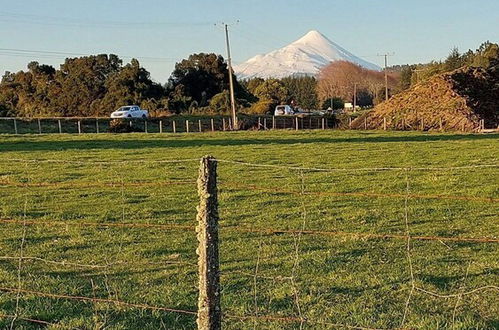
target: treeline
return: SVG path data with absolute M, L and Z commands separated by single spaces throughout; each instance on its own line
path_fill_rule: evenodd
M 229 72 L 226 62 L 222 56 L 215 54 L 199 53 L 190 56 L 177 64 L 165 85 L 153 82 L 148 71 L 135 59 L 126 64 L 116 55 L 100 55 L 66 59 L 59 69 L 35 62 L 29 63 L 26 71 L 4 73 L 0 84 L 0 116 L 42 117 L 61 116 L 106 116 L 120 106 L 134 104 L 150 111 L 152 116 L 172 114 L 227 114 L 230 108 L 229 83 Z M 281 79 L 254 79 L 238 81 L 234 75 L 236 101 L 239 112 L 261 114 L 271 112 L 277 104 L 291 104 L 306 110 L 343 108 L 344 102 L 352 102 L 355 94 L 358 106 L 369 106 L 385 100 L 385 79 L 384 72 L 368 70 L 350 62 L 338 61 L 323 68 L 317 77 L 289 77 Z M 481 45 L 478 50 L 461 54 L 455 48 L 445 61 L 425 64 L 400 66 L 391 70 L 388 75 L 388 89 L 391 96 L 433 75 L 468 65 L 486 67 L 491 58 L 499 54 L 499 45 L 488 42 Z
M 29 63 L 26 71 L 22 71 L 15 73 L 7 72 L 3 75 L 0 85 L 0 116 L 39 117 L 66 116 L 106 116 L 120 106 L 134 104 L 150 111 L 151 115 L 181 114 L 221 114 L 228 113 L 230 108 L 229 85 L 229 73 L 225 59 L 221 55 L 200 53 L 192 55 L 177 64 L 165 86 L 152 81 L 148 71 L 135 59 L 126 64 L 116 55 L 100 55 L 66 59 L 59 69 L 36 62 Z M 278 104 L 292 102 L 308 109 L 316 109 L 317 101 L 315 94 L 316 80 L 312 77 L 286 78 L 281 80 L 271 79 L 266 80 L 260 79 L 239 82 L 234 75 L 235 87 L 235 94 L 239 111 L 243 112 L 264 113 L 269 111 Z
M 400 73 L 400 80 L 397 89 L 401 91 L 405 90 L 438 74 L 455 70 L 465 66 L 486 68 L 490 67 L 491 61 L 499 57 L 499 45 L 488 41 L 481 44 L 479 48 L 474 51 L 470 50 L 464 53 L 460 53 L 458 48 L 453 48 L 445 60 L 441 61 L 433 61 L 428 63 L 422 64 L 407 65 L 392 67 L 391 69 Z
M 136 59 L 125 65 L 116 55 L 98 55 L 85 57 L 66 59 L 58 70 L 50 66 L 32 62 L 28 64 L 28 71 L 21 71 L 17 73 L 6 72 L 0 84 L 0 113 L 4 116 L 40 117 L 57 116 L 94 116 L 109 115 L 110 111 L 123 104 L 138 104 L 144 107 L 154 110 L 164 106 L 164 90 L 162 86 L 152 81 L 148 72 L 140 66 Z

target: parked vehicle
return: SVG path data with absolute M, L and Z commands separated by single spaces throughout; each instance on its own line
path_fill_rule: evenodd
M 121 107 L 117 110 L 112 113 L 111 114 L 111 118 L 147 118 L 149 115 L 147 110 L 142 109 L 138 106 L 134 105 L 130 106 L 125 106 Z
M 295 110 L 289 105 L 279 105 L 277 106 L 276 106 L 274 114 L 276 116 L 280 116 L 293 115 L 295 114 Z

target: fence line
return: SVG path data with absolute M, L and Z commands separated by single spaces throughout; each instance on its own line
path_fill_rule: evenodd
M 83 227 L 113 227 L 136 228 L 149 228 L 153 229 L 176 230 L 187 230 L 194 231 L 196 227 L 192 225 L 170 224 L 161 224 L 139 223 L 109 223 L 99 222 L 101 223 L 83 222 L 53 221 L 40 221 L 26 220 L 24 224 L 29 225 L 54 226 L 61 226 L 68 227 L 72 226 Z M 0 223 L 11 224 L 23 224 L 23 220 L 9 219 L 0 219 Z
M 401 234 L 345 232 L 341 231 L 313 230 L 299 230 L 272 228 L 254 228 L 238 226 L 239 227 L 229 226 L 220 226 L 221 229 L 225 230 L 250 233 L 273 234 L 288 234 L 295 235 L 300 233 L 304 235 L 329 236 L 338 236 L 359 238 L 372 239 L 395 239 L 406 240 L 409 236 Z M 136 223 L 88 223 L 60 221 L 34 221 L 28 220 L 25 225 L 56 226 L 66 227 L 70 226 L 85 227 L 114 227 L 137 228 L 147 228 L 169 230 L 184 230 L 195 231 L 195 226 L 175 224 L 158 224 Z M 468 243 L 499 243 L 499 238 L 485 237 L 459 237 L 437 236 L 410 236 L 411 239 L 425 241 L 440 241 Z M 0 223 L 11 224 L 23 224 L 23 220 L 7 219 L 0 219 Z
M 31 159 L 9 158 L 0 158 L 0 162 L 14 162 L 37 163 L 48 163 L 71 164 L 80 164 L 85 165 L 89 164 L 93 165 L 108 164 L 134 164 L 138 163 L 145 164 L 155 164 L 176 163 L 195 162 L 199 162 L 199 158 L 184 159 L 162 160 L 113 160 L 103 161 L 81 160 L 68 160 L 46 159 Z
M 113 304 L 128 307 L 144 309 L 162 311 L 192 315 L 196 315 L 198 313 L 195 311 L 185 310 L 165 307 L 159 306 L 155 306 L 144 304 L 131 303 L 113 299 L 101 298 L 97 298 L 82 296 L 77 296 L 61 294 L 50 293 L 30 290 L 20 289 L 5 287 L 0 287 L 0 291 L 15 293 L 27 294 L 31 294 L 36 296 L 49 298 L 60 299 L 65 299 L 81 301 L 85 302 L 102 303 Z
M 499 167 L 499 164 L 480 164 L 463 166 L 445 167 L 377 167 L 355 168 L 321 168 L 311 167 L 291 166 L 271 164 L 262 164 L 247 162 L 222 159 L 216 159 L 220 163 L 225 163 L 255 167 L 271 168 L 302 171 L 321 172 L 329 172 L 342 171 L 346 172 L 369 171 L 387 171 L 392 170 L 396 171 L 413 170 L 441 171 L 481 168 L 495 168 Z M 195 162 L 199 162 L 199 158 L 163 160 L 110 160 L 104 161 L 82 160 L 68 160 L 46 159 L 33 159 L 11 158 L 0 158 L 0 162 L 17 162 L 40 163 L 83 164 L 116 164 L 139 163 L 149 164 L 150 163 L 172 163 Z
M 38 187 L 61 188 L 104 188 L 108 187 L 115 188 L 120 186 L 131 187 L 160 187 L 174 185 L 193 185 L 197 182 L 193 181 L 171 181 L 145 182 L 127 182 L 123 183 L 119 182 L 84 182 L 80 181 L 67 183 L 53 182 L 35 182 L 29 183 L 9 181 L 0 178 L 0 186 L 25 187 Z
M 312 167 L 292 166 L 269 164 L 262 164 L 240 161 L 220 159 L 217 158 L 217 161 L 221 163 L 226 163 L 254 167 L 270 168 L 290 170 L 304 171 L 319 172 L 330 172 L 343 171 L 347 172 L 368 171 L 387 171 L 392 170 L 396 171 L 415 170 L 429 170 L 427 171 L 452 170 L 468 169 L 479 168 L 492 168 L 499 167 L 499 164 L 481 164 L 464 166 L 446 167 L 385 167 L 351 168 L 322 168 Z
M 136 262 L 138 261 L 130 262 L 117 262 L 109 263 L 104 265 L 98 264 L 85 264 L 77 262 L 69 262 L 65 260 L 61 261 L 52 260 L 44 258 L 38 257 L 23 256 L 22 259 L 30 261 L 38 261 L 49 264 L 53 264 L 63 266 L 73 267 L 80 268 L 101 269 L 105 269 L 113 266 L 120 265 L 124 265 L 128 266 L 133 265 L 152 265 L 156 266 L 161 265 L 183 265 L 196 266 L 196 264 L 182 261 L 167 260 L 155 262 Z M 0 256 L 0 260 L 18 260 L 19 257 L 4 256 Z
M 453 324 L 455 320 L 455 314 L 459 301 L 462 297 L 484 291 L 499 291 L 499 287 L 494 285 L 486 285 L 466 291 L 461 287 L 458 293 L 446 294 L 441 294 L 417 286 L 413 267 L 411 243 L 414 240 L 448 242 L 479 243 L 499 243 L 499 238 L 487 237 L 474 238 L 470 237 L 422 236 L 412 235 L 409 226 L 409 199 L 414 198 L 421 198 L 465 200 L 474 200 L 498 202 L 499 199 L 461 196 L 421 195 L 411 194 L 409 177 L 408 173 L 412 170 L 444 170 L 479 168 L 494 168 L 499 166 L 490 164 L 458 167 L 440 168 L 375 168 L 370 170 L 404 170 L 406 187 L 405 194 L 391 194 L 361 193 L 363 197 L 389 197 L 404 198 L 404 214 L 405 234 L 388 234 L 364 233 L 318 230 L 306 230 L 307 209 L 304 201 L 301 197 L 301 211 L 302 223 L 298 229 L 259 228 L 236 226 L 219 226 L 220 230 L 264 234 L 289 234 L 293 236 L 294 244 L 294 259 L 291 276 L 281 278 L 289 282 L 292 287 L 297 316 L 286 316 L 260 315 L 258 310 L 256 278 L 266 278 L 274 280 L 279 277 L 265 277 L 258 274 L 260 261 L 260 247 L 257 262 L 254 274 L 232 271 L 254 278 L 255 315 L 241 316 L 223 313 L 224 318 L 231 319 L 276 322 L 300 323 L 300 328 L 305 324 L 331 326 L 355 329 L 373 329 L 359 326 L 323 322 L 307 319 L 302 310 L 300 303 L 300 295 L 296 280 L 297 270 L 300 265 L 300 244 L 303 235 L 334 236 L 374 239 L 397 239 L 404 240 L 406 244 L 406 256 L 410 277 L 410 291 L 406 300 L 400 327 L 403 328 L 406 322 L 411 301 L 416 292 L 444 299 L 458 298 L 454 309 Z M 11 327 L 12 329 L 16 320 L 24 320 L 30 322 L 47 325 L 53 325 L 49 322 L 21 317 L 19 313 L 19 303 L 21 295 L 33 295 L 46 298 L 74 300 L 89 303 L 101 303 L 148 310 L 194 315 L 199 315 L 199 310 L 195 311 L 127 302 L 117 299 L 70 295 L 29 290 L 22 287 L 21 273 L 23 261 L 30 260 L 67 266 L 87 268 L 107 268 L 118 263 L 103 265 L 93 265 L 74 262 L 57 261 L 36 257 L 25 256 L 23 249 L 25 245 L 27 226 L 32 225 L 59 226 L 145 228 L 168 230 L 195 231 L 195 225 L 169 224 L 132 223 L 125 223 L 125 210 L 123 209 L 123 222 L 111 223 L 102 223 L 59 221 L 34 221 L 26 218 L 27 200 L 28 195 L 26 192 L 23 219 L 0 219 L 0 223 L 22 225 L 23 233 L 18 257 L 3 256 L 0 260 L 18 260 L 18 269 L 17 288 L 9 287 L 0 287 L 0 291 L 8 292 L 16 295 L 15 315 L 0 315 L 0 317 L 12 317 Z M 293 167 L 259 164 L 259 167 L 286 168 L 292 170 L 299 170 L 300 191 L 272 191 L 292 193 L 302 197 L 315 192 L 305 192 L 305 184 L 304 171 L 315 171 L 328 172 L 338 170 L 344 171 L 348 170 L 363 171 L 368 169 L 325 169 Z M 238 185 L 237 188 L 263 190 L 252 185 Z M 341 196 L 354 196 L 359 193 L 337 193 L 317 192 L 323 194 L 341 194 Z M 222 162 L 252 166 L 256 164 L 232 161 L 220 161 Z M 26 188 L 33 187 L 37 183 L 32 183 L 28 177 L 28 183 L 17 186 Z M 123 181 L 111 187 L 120 187 L 123 197 L 125 185 Z M 175 160 L 166 162 L 181 162 L 194 161 L 190 160 Z M 224 272 L 223 276 L 228 275 L 232 272 Z M 106 164 L 100 161 L 93 164 Z M 223 183 L 231 186 L 232 182 Z
M 342 196 L 351 197 L 369 197 L 392 198 L 404 198 L 407 196 L 403 194 L 368 193 L 358 192 L 327 192 L 319 191 L 317 192 L 309 191 L 302 194 L 305 195 L 330 196 L 344 197 Z M 430 199 L 453 200 L 473 201 L 490 202 L 495 203 L 499 202 L 499 198 L 485 197 L 463 196 L 441 195 L 410 194 L 408 197 L 414 199 Z M 245 188 L 250 190 L 254 190 L 272 193 L 284 193 L 288 194 L 301 195 L 300 192 L 292 190 L 286 190 L 274 188 L 267 188 L 254 185 L 246 185 L 233 182 L 220 182 L 230 188 Z

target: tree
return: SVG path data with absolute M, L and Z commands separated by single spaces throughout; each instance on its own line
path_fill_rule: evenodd
M 95 103 L 92 112 L 100 115 L 105 114 L 112 110 L 117 108 L 122 105 L 131 104 L 144 105 L 144 108 L 151 111 L 155 111 L 163 105 L 161 103 L 153 100 L 161 100 L 165 93 L 164 88 L 159 84 L 153 82 L 148 71 L 141 67 L 139 63 L 136 59 L 132 59 L 130 63 L 126 65 L 119 71 L 109 76 L 105 83 L 106 92 L 104 96 L 99 102 Z
M 289 99 L 289 92 L 282 82 L 277 79 L 267 79 L 266 81 L 258 86 L 255 91 L 255 95 L 260 101 L 264 100 L 268 101 L 272 101 L 273 104 L 287 103 Z
M 306 109 L 316 109 L 318 105 L 317 94 L 316 96 L 317 81 L 314 77 L 306 76 L 304 77 L 287 77 L 282 79 L 281 81 L 286 88 L 288 89 L 291 99 L 299 106 Z
M 177 100 L 190 100 L 197 103 L 201 107 L 208 105 L 210 99 L 215 95 L 229 89 L 229 73 L 226 62 L 222 56 L 214 54 L 198 53 L 200 54 L 193 54 L 175 65 L 175 68 L 168 81 L 167 88 L 170 97 Z M 238 82 L 235 76 L 233 76 L 235 93 L 236 99 L 249 100 L 249 95 L 245 90 Z M 178 111 L 186 110 L 183 103 L 174 102 L 181 107 L 175 109 Z
M 322 110 L 327 110 L 331 108 L 332 110 L 343 109 L 344 107 L 344 101 L 340 98 L 328 98 L 330 99 L 325 99 L 322 104 Z

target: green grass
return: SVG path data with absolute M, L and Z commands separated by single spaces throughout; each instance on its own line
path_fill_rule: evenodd
M 337 324 L 378 328 L 396 328 L 401 326 L 411 283 L 405 240 L 356 238 L 351 236 L 333 236 L 251 233 L 237 232 L 236 227 L 316 230 L 382 234 L 406 234 L 405 215 L 412 235 L 499 238 L 498 168 L 470 168 L 450 170 L 352 171 L 323 172 L 251 166 L 220 162 L 218 166 L 221 222 L 220 237 L 222 307 L 225 314 L 243 316 L 302 316 L 309 321 L 302 324 L 304 328 L 344 328 Z M 188 134 L 60 135 L 5 135 L 0 137 L 0 218 L 44 222 L 85 223 L 133 223 L 194 225 L 197 201 L 196 181 L 199 162 L 166 163 L 159 160 L 196 159 L 207 154 L 223 159 L 275 165 L 349 169 L 379 167 L 454 167 L 498 163 L 499 139 L 497 135 L 465 135 L 412 132 L 278 131 Z M 0 259 L 0 286 L 16 288 L 20 282 L 23 289 L 58 294 L 115 299 L 128 302 L 196 311 L 197 305 L 196 235 L 194 231 L 147 228 L 108 228 L 70 225 L 52 226 L 8 224 L 2 223 L 0 227 L 0 257 L 19 257 L 24 228 L 23 256 L 41 258 L 46 261 L 25 259 L 18 274 L 18 259 Z M 410 252 L 416 286 L 445 296 L 499 283 L 498 243 L 473 243 L 412 240 Z M 64 328 L 148 329 L 195 328 L 195 317 L 183 314 L 21 294 L 17 310 L 21 317 L 48 321 Z M 456 298 L 438 298 L 416 291 L 411 297 L 404 328 L 494 329 L 499 327 L 499 291 L 487 290 Z M 301 323 L 262 320 L 243 320 L 224 318 L 224 328 L 296 329 Z M 14 314 L 16 310 L 16 293 L 0 291 L 0 314 Z M 36 329 L 40 325 L 17 319 L 15 328 Z M 9 327 L 13 318 L 0 318 L 0 328 Z M 43 158 L 68 162 L 32 162 Z M 407 183 L 412 197 L 405 203 Z M 469 200 L 453 199 L 448 196 L 466 196 Z

